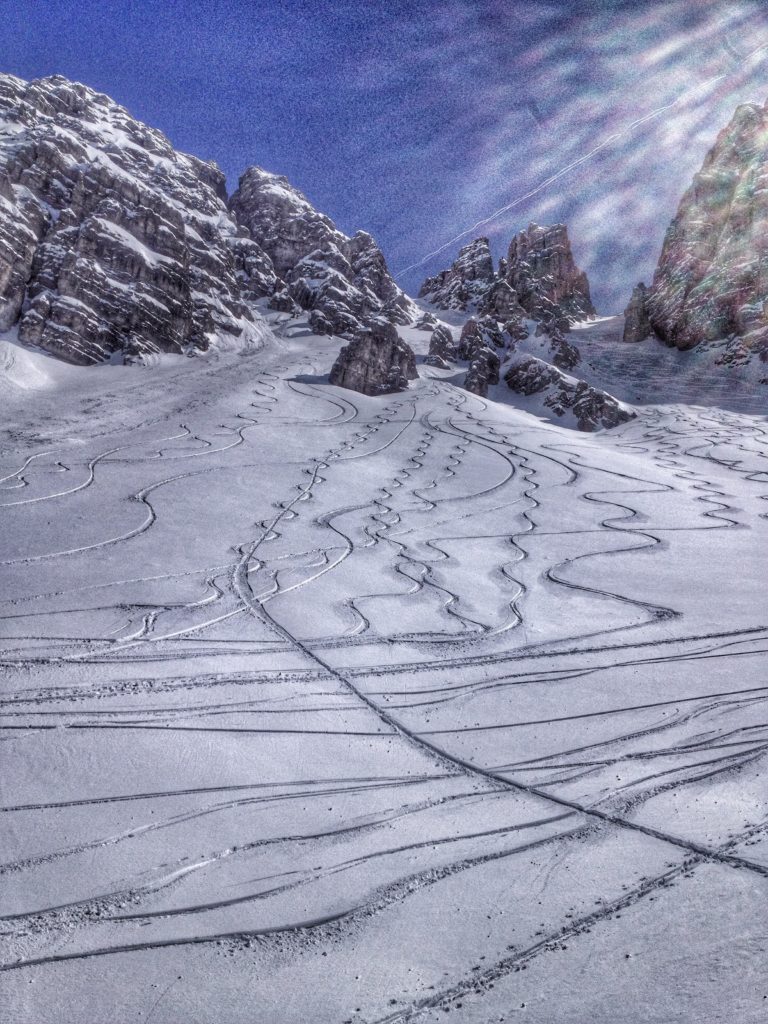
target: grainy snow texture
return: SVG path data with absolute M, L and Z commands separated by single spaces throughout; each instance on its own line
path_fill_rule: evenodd
M 6 421 L 0 466 L 2 600 L 2 1018 L 16 1024 L 333 1022 L 526 1021 L 530 1024 L 765 1022 L 768 868 L 766 765 L 768 477 L 764 404 L 728 412 L 727 384 L 714 394 L 691 356 L 647 342 L 621 345 L 621 320 L 598 321 L 571 335 L 581 352 L 579 376 L 634 404 L 638 417 L 611 430 L 586 435 L 540 417 L 544 410 L 499 384 L 487 400 L 460 388 L 463 371 L 426 365 L 429 331 L 401 330 L 418 355 L 420 376 L 402 393 L 369 398 L 326 383 L 340 340 L 314 337 L 296 320 L 281 322 L 258 354 L 162 357 L 153 368 L 72 367 L 3 340 L 0 367 Z

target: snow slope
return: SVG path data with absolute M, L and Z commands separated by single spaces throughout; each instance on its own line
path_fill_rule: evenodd
M 6 382 L 2 395 L 9 422 L 0 462 L 2 595 L 1 1006 L 13 1024 L 334 1022 L 523 1020 L 543 1024 L 765 1020 L 767 991 L 764 905 L 768 884 L 768 792 L 765 786 L 768 604 L 762 569 L 768 538 L 768 464 L 764 417 L 703 404 L 640 405 L 638 419 L 611 431 L 582 436 L 509 404 L 480 400 L 429 366 L 404 394 L 370 399 L 326 384 L 339 341 L 315 338 L 293 320 L 256 356 L 164 357 L 154 368 L 69 368 L 25 350 L 24 381 L 48 372 L 45 387 Z M 597 376 L 605 356 L 599 325 L 575 339 Z M 628 379 L 621 398 L 647 404 L 653 398 Z

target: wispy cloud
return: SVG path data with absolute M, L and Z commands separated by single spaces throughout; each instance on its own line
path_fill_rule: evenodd
M 451 258 L 457 246 L 476 233 L 489 234 L 498 252 L 513 232 L 530 220 L 568 220 L 577 252 L 590 272 L 600 304 L 611 309 L 622 303 L 633 280 L 652 271 L 667 222 L 705 152 L 740 101 L 763 99 L 768 90 L 768 13 L 760 3 L 670 2 L 666 3 L 583 4 L 565 5 L 451 3 L 404 64 L 401 53 L 398 68 L 414 88 L 408 104 L 422 123 L 434 123 L 434 135 L 421 141 L 422 154 L 430 163 L 432 188 L 419 186 L 420 174 L 403 161 L 410 210 L 388 227 L 399 231 L 389 255 L 409 287 Z

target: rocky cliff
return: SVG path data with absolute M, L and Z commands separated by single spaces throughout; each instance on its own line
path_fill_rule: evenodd
M 217 166 L 177 152 L 162 134 L 140 123 L 107 97 L 56 75 L 29 83 L 7 75 L 0 75 L 0 331 L 18 324 L 19 339 L 74 363 L 93 363 L 119 352 L 130 359 L 158 351 L 181 352 L 206 349 L 214 339 L 230 339 L 240 345 L 259 341 L 263 329 L 248 300 L 271 292 L 277 280 L 269 257 L 252 241 L 242 236 L 227 209 L 224 176 Z
M 375 315 L 396 323 L 411 323 L 422 314 L 393 281 L 379 247 L 365 231 L 348 238 L 285 179 L 254 167 L 245 172 L 230 203 L 220 168 L 175 150 L 165 136 L 140 122 L 106 96 L 57 75 L 29 83 L 0 74 L 0 332 L 17 326 L 19 339 L 73 363 L 89 364 L 111 358 L 140 359 L 157 352 L 190 353 L 206 350 L 211 344 L 244 347 L 259 344 L 267 329 L 254 303 L 267 298 L 273 308 L 291 312 L 310 310 L 310 326 L 318 333 L 355 334 Z
M 576 266 L 566 226 L 561 224 L 547 227 L 532 224 L 512 239 L 508 250 L 506 280 L 517 296 L 520 303 L 531 318 L 558 322 L 563 326 L 588 319 L 596 314 L 592 303 L 587 275 Z
M 631 343 L 639 342 L 650 336 L 653 332 L 647 308 L 648 290 L 642 281 L 634 289 L 629 303 L 624 312 L 624 320 L 623 341 Z
M 445 310 L 477 311 L 484 302 L 489 291 L 496 278 L 488 238 L 479 237 L 462 248 L 453 264 L 433 277 L 425 280 L 418 293 L 420 297 Z
M 666 343 L 685 351 L 701 344 L 714 344 L 721 362 L 744 362 L 757 353 L 764 357 L 768 351 L 768 139 L 768 107 L 750 103 L 738 107 L 729 125 L 721 132 L 689 189 L 685 192 L 665 238 L 659 263 L 644 301 L 635 293 L 627 313 L 631 338 L 638 322 L 645 331 L 644 319 L 656 335 Z
M 487 238 L 478 238 L 463 248 L 451 267 L 426 280 L 419 291 L 420 296 L 439 308 L 475 311 L 505 322 L 526 317 L 567 329 L 570 324 L 595 316 L 587 275 L 576 266 L 566 226 L 562 225 L 547 227 L 532 224 L 512 239 L 506 257 L 495 272 Z
M 238 188 L 230 200 L 230 208 L 237 221 L 269 256 L 276 272 L 285 282 L 284 290 L 279 292 L 272 304 L 294 303 L 300 308 L 312 311 L 311 325 L 318 333 L 353 334 L 361 329 L 372 315 L 382 315 L 393 323 L 410 324 L 423 314 L 406 296 L 390 275 L 384 256 L 372 237 L 362 230 L 350 237 L 339 231 L 331 219 L 315 209 L 306 197 L 285 178 L 251 166 L 240 179 Z

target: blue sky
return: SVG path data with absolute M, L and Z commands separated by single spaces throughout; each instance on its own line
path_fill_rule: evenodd
M 488 234 L 498 256 L 514 232 L 531 221 L 567 221 L 578 259 L 588 271 L 599 309 L 612 313 L 623 306 L 634 281 L 651 275 L 667 223 L 707 149 L 738 103 L 768 98 L 768 10 L 761 3 L 706 0 L 580 0 L 576 2 L 335 2 L 186 0 L 0 0 L 0 69 L 28 78 L 59 72 L 108 93 L 140 118 L 164 131 L 177 147 L 220 163 L 233 189 L 239 174 L 252 162 L 285 174 L 347 232 L 363 227 L 376 236 L 403 285 L 414 291 L 423 277 L 449 262 L 466 237 L 455 237 L 496 211 L 504 210 L 474 232 Z

